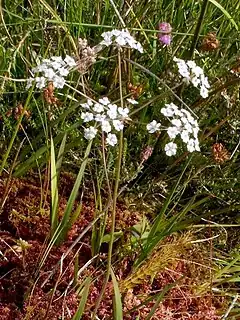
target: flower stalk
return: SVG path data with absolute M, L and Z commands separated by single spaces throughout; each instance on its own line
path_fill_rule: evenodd
M 102 288 L 102 289 L 98 298 L 95 309 L 93 313 L 93 317 L 91 318 L 95 319 L 96 318 L 96 314 L 99 307 L 104 294 L 106 290 L 107 284 L 108 283 L 111 271 L 112 253 L 114 238 L 115 225 L 116 215 L 116 209 L 118 193 L 121 169 L 122 158 L 123 148 L 123 132 L 121 129 L 119 141 L 118 155 L 117 159 L 116 168 L 115 182 L 113 194 L 112 212 L 111 223 L 111 229 L 108 253 L 107 267 L 106 274 Z M 121 57 L 120 50 L 118 50 L 118 60 L 119 74 L 120 96 L 121 106 L 123 109 L 123 98 L 122 87 L 121 82 L 122 84 L 121 67 Z

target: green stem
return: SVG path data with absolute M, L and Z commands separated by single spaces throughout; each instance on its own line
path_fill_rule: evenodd
M 203 22 L 204 16 L 207 8 L 208 2 L 208 0 L 204 0 L 202 6 L 199 18 L 197 24 L 194 34 L 193 38 L 192 43 L 189 54 L 189 60 L 191 60 L 194 54 L 195 47 L 196 47 L 199 36 L 201 31 L 201 27 Z
M 1 163 L 0 170 L 0 177 L 2 174 L 2 172 L 4 168 L 8 158 L 14 142 L 18 132 L 20 126 L 24 115 L 30 101 L 32 94 L 33 88 L 32 86 L 32 89 L 29 91 L 28 96 L 21 114 L 18 121 L 14 132 L 12 136 L 7 150 L 3 158 L 2 165 Z
M 95 309 L 92 316 L 92 320 L 96 318 L 96 314 L 99 307 L 107 286 L 109 279 L 111 271 L 112 252 L 114 239 L 115 224 L 116 216 L 116 209 L 118 193 L 119 184 L 121 171 L 121 167 L 123 148 L 123 131 L 120 132 L 119 144 L 118 159 L 117 157 L 116 169 L 115 182 L 113 196 L 112 214 L 111 227 L 110 239 L 109 243 L 108 254 L 107 267 L 106 274 L 102 288 L 102 289 L 97 300 Z M 123 98 L 122 87 L 121 82 L 122 84 L 121 69 L 121 59 L 120 50 L 118 53 L 119 81 L 120 93 L 121 104 L 121 107 L 123 107 Z

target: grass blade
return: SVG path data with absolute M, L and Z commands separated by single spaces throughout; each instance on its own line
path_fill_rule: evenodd
M 59 232 L 55 241 L 58 244 L 63 240 L 66 235 L 67 232 L 71 225 L 70 221 L 70 217 L 74 203 L 78 194 L 79 188 L 83 178 L 86 166 L 90 152 L 92 144 L 92 141 L 90 141 L 86 149 L 82 163 L 77 177 L 73 188 L 69 198 L 67 204 L 63 217 L 60 224 L 60 232 Z
M 85 285 L 82 293 L 82 297 L 79 305 L 77 311 L 73 317 L 72 320 L 80 320 L 83 314 L 87 300 L 88 295 L 91 282 L 91 278 L 89 276 L 86 280 L 86 284 Z
M 121 295 L 118 284 L 117 280 L 112 269 L 111 270 L 111 275 L 113 283 L 114 291 L 114 319 L 117 320 L 122 320 L 123 318 L 123 310 L 122 306 Z
M 54 143 L 52 137 L 51 138 L 51 212 L 50 216 L 51 228 L 51 235 L 52 237 L 55 232 L 58 224 L 58 181 L 56 167 L 55 154 Z
M 56 172 L 59 179 L 61 165 L 62 165 L 63 156 L 65 148 L 66 142 L 67 134 L 65 133 L 59 149 L 56 165 Z
M 223 12 L 223 13 L 230 21 L 234 26 L 238 32 L 238 28 L 239 29 L 237 24 L 230 14 L 228 13 L 224 7 L 215 0 L 208 0 L 213 4 L 219 9 Z

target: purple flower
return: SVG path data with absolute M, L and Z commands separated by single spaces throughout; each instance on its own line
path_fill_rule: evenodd
M 172 28 L 170 24 L 166 22 L 162 22 L 158 24 L 158 30 L 162 32 L 158 33 L 158 37 L 161 44 L 169 46 L 171 43 L 172 38 L 171 34 Z
M 161 22 L 163 23 L 159 23 L 158 28 L 158 29 L 164 33 L 171 33 L 172 29 L 172 28 L 170 24 L 166 22 Z
M 167 34 L 165 35 L 159 34 L 159 41 L 164 45 L 165 45 L 169 46 L 171 43 L 172 38 L 170 34 L 169 35 Z

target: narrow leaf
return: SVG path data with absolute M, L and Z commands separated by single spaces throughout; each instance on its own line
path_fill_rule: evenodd
M 85 171 L 92 144 L 92 141 L 90 141 L 86 149 L 82 163 L 77 177 L 69 198 L 67 204 L 63 217 L 60 224 L 60 231 L 57 236 L 56 241 L 57 245 L 58 244 L 63 240 L 66 235 L 68 230 L 71 226 L 70 219 L 71 221 L 70 217 L 74 204 L 74 203 L 77 197 L 80 185 L 82 181 Z
M 63 156 L 65 148 L 66 142 L 67 134 L 65 133 L 62 140 L 59 150 L 57 160 L 56 167 L 56 171 L 59 179 L 61 165 L 62 165 Z
M 55 154 L 54 145 L 52 137 L 51 138 L 51 213 L 50 217 L 51 221 L 51 234 L 53 235 L 57 227 L 58 223 L 58 215 L 57 217 L 58 211 L 58 189 L 57 174 L 56 169 Z
M 223 13 L 230 21 L 234 26 L 238 32 L 238 30 L 239 29 L 237 23 L 235 21 L 225 8 L 215 0 L 208 0 L 213 4 L 219 9 L 223 12 Z
M 117 320 L 122 320 L 123 318 L 122 303 L 121 299 L 121 295 L 118 284 L 117 280 L 112 269 L 111 270 L 111 275 L 113 283 L 114 291 L 114 319 Z
M 72 320 L 80 320 L 83 314 L 87 300 L 88 295 L 91 282 L 91 278 L 89 276 L 86 281 L 85 287 L 84 287 L 81 300 L 77 311 L 73 317 Z

